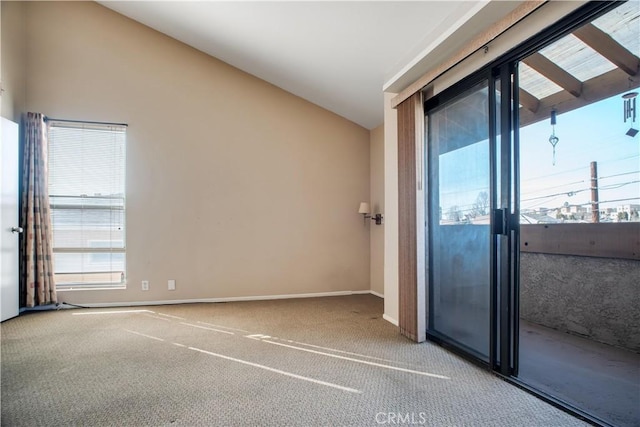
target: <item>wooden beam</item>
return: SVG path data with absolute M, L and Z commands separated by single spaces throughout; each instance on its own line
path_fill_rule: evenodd
M 536 112 L 533 112 L 524 107 L 520 109 L 520 128 L 539 121 L 548 119 L 551 111 L 554 108 L 561 114 L 634 89 L 640 87 L 640 77 L 630 77 L 620 69 L 616 68 L 608 72 L 586 81 L 582 84 L 583 88 L 582 96 L 578 99 L 565 91 L 558 92 L 540 100 L 539 106 Z
M 395 108 L 401 103 L 430 83 L 445 72 L 461 62 L 475 52 L 479 50 L 500 35 L 544 4 L 548 0 L 526 0 L 511 12 L 496 22 L 490 27 L 481 33 L 468 43 L 459 51 L 444 62 L 425 74 L 394 97 L 391 102 L 392 107 Z
M 525 90 L 521 88 L 519 90 L 519 103 L 525 108 L 530 111 L 534 113 L 538 110 L 540 104 L 540 100 Z
M 609 35 L 592 24 L 587 24 L 574 31 L 573 35 L 621 69 L 630 76 L 635 76 L 638 72 L 640 68 L 640 59 L 628 50 Z
M 537 52 L 522 60 L 526 64 L 576 97 L 580 97 L 582 92 L 582 82 L 570 74 L 562 68 L 541 54 Z

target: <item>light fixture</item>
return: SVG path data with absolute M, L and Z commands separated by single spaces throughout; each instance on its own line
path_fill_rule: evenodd
M 633 127 L 635 122 L 636 116 L 636 98 L 639 92 L 630 92 L 622 95 L 623 100 L 624 120 L 626 124 L 627 119 L 631 119 L 631 125 L 630 129 L 626 133 L 627 136 L 634 137 L 638 134 L 639 130 Z
M 370 206 L 368 202 L 361 202 L 359 208 L 358 213 L 362 214 L 363 215 L 363 219 L 366 225 L 366 219 L 370 219 L 374 221 L 375 221 L 376 225 L 381 225 L 383 216 L 379 213 L 372 216 Z

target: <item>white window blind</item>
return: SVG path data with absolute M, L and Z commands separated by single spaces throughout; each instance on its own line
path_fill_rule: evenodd
M 53 246 L 56 283 L 58 287 L 94 287 L 123 286 L 125 282 L 125 254 L 126 250 L 125 227 L 125 164 L 126 126 L 48 120 L 49 195 L 53 227 Z

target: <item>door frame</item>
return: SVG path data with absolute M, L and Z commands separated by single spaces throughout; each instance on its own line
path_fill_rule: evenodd
M 589 2 L 514 48 L 492 62 L 432 97 L 428 97 L 428 93 L 425 89 L 424 113 L 425 119 L 428 111 L 432 110 L 442 103 L 447 102 L 488 75 L 490 80 L 495 70 L 512 70 L 514 82 L 511 104 L 516 106 L 509 116 L 504 115 L 500 125 L 511 125 L 513 130 L 511 155 L 514 160 L 511 180 L 513 184 L 511 192 L 516 203 L 510 228 L 509 273 L 508 281 L 512 294 L 508 297 L 512 301 L 511 310 L 506 312 L 512 321 L 501 326 L 496 324 L 491 328 L 490 361 L 494 361 L 497 353 L 506 358 L 508 349 L 512 349 L 510 364 L 502 366 L 498 363 L 487 363 L 473 356 L 427 332 L 428 339 L 465 358 L 487 369 L 508 382 L 536 396 L 544 401 L 581 419 L 596 425 L 608 425 L 601 420 L 557 398 L 534 388 L 521 381 L 516 377 L 518 370 L 518 352 L 519 282 L 519 207 L 519 142 L 518 95 L 517 66 L 522 59 L 572 32 L 577 28 L 618 7 L 624 1 Z M 428 218 L 425 218 L 424 237 L 426 245 L 418 253 L 430 259 L 429 231 Z M 424 170 L 429 166 L 425 148 L 421 151 L 423 166 L 421 179 L 428 186 L 428 176 Z M 427 298 L 426 305 L 428 313 L 430 313 L 429 299 L 431 278 L 428 265 L 425 282 Z M 496 322 L 494 310 L 498 309 L 497 295 L 491 295 L 492 320 Z M 429 194 L 423 194 L 424 202 L 418 209 L 425 209 L 425 217 L 428 215 Z M 501 346 L 498 341 L 499 336 L 512 339 L 508 346 Z M 428 136 L 425 131 L 423 147 L 426 147 Z M 492 290 L 499 291 L 498 286 L 492 286 Z M 494 103 L 490 102 L 490 108 L 495 107 Z M 500 334 L 495 330 L 499 326 Z
M 426 130 L 429 114 L 439 111 L 444 105 L 454 102 L 465 96 L 470 89 L 483 82 L 487 82 L 489 113 L 488 117 L 490 194 L 490 235 L 489 332 L 489 357 L 487 362 L 465 346 L 448 339 L 432 329 L 433 319 L 433 287 L 432 248 L 433 226 L 428 216 L 429 207 L 433 200 L 430 196 L 434 190 L 428 176 L 434 160 L 428 156 L 429 132 L 425 132 L 422 155 L 425 168 L 421 171 L 426 190 L 422 208 L 426 214 L 424 232 L 426 264 L 425 284 L 427 288 L 427 338 L 480 365 L 508 376 L 517 372 L 517 319 L 511 314 L 518 312 L 516 295 L 518 277 L 516 273 L 518 261 L 518 197 L 512 192 L 516 188 L 518 163 L 514 156 L 517 151 L 515 142 L 516 132 L 512 132 L 517 121 L 512 118 L 514 110 L 517 116 L 517 92 L 513 88 L 517 81 L 517 69 L 511 63 L 491 64 L 423 102 Z M 497 102 L 496 79 L 500 82 L 499 92 L 507 95 L 508 102 Z M 510 209 L 502 218 L 505 227 L 498 227 L 498 214 L 503 213 L 503 209 Z M 507 364 L 501 364 L 499 360 L 508 360 Z M 499 301 L 508 301 L 500 305 Z

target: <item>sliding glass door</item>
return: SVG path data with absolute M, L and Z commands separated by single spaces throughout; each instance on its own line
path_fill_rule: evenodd
M 489 86 L 486 79 L 428 115 L 430 204 L 429 208 L 431 253 L 430 308 L 429 330 L 433 335 L 453 343 L 473 355 L 488 362 L 490 345 L 490 293 L 491 271 L 489 204 L 490 184 L 489 103 Z
M 506 66 L 485 73 L 474 81 L 467 81 L 427 101 L 425 107 L 427 118 L 427 181 L 429 185 L 427 204 L 428 278 L 429 300 L 428 336 L 496 369 L 512 372 L 514 368 L 513 312 L 515 279 L 512 253 L 516 227 L 509 220 L 514 217 L 513 174 L 516 164 L 512 160 L 512 98 L 513 72 Z M 500 360 L 510 361 L 501 368 Z
M 481 364 L 549 401 L 593 422 L 638 425 L 637 404 L 627 371 L 637 361 L 623 350 L 600 343 L 614 338 L 616 316 L 601 319 L 583 307 L 607 303 L 588 299 L 607 284 L 596 258 L 610 258 L 609 262 L 621 262 L 625 255 L 593 251 L 607 237 L 603 229 L 631 219 L 619 205 L 617 217 L 613 205 L 629 201 L 634 170 L 627 162 L 634 161 L 631 138 L 637 138 L 634 109 L 638 83 L 628 76 L 636 76 L 640 62 L 637 25 L 639 8 L 632 2 L 590 2 L 466 79 L 426 100 L 424 107 L 426 118 L 425 227 L 426 281 L 428 292 L 427 337 Z M 619 179 L 618 184 L 598 185 L 597 150 L 602 151 L 601 163 L 610 168 L 601 179 Z M 586 379 L 584 375 L 601 358 L 616 362 Z M 562 124 L 560 160 L 556 165 L 556 118 Z M 523 180 L 519 175 L 519 141 L 522 132 Z M 579 260 L 583 268 L 573 267 L 571 283 L 562 273 Z M 616 338 L 615 346 L 633 346 L 629 338 Z M 617 287 L 629 276 L 622 271 L 614 282 Z M 559 235 L 551 246 L 543 236 Z M 520 211 L 520 183 L 524 194 L 522 215 Z M 520 248 L 520 217 L 523 222 L 523 242 Z M 600 237 L 589 237 L 586 228 L 592 228 Z M 618 194 L 602 199 L 602 190 Z M 436 79 L 425 92 L 438 89 Z M 607 339 L 595 338 L 605 330 Z M 579 293 L 569 285 L 578 283 Z M 616 113 L 624 106 L 624 117 Z M 598 224 L 579 224 L 590 220 Z

